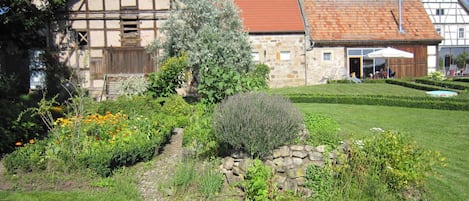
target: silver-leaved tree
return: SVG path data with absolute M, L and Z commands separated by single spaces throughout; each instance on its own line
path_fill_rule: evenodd
M 149 49 L 154 50 L 162 47 L 164 51 L 163 59 L 174 57 L 178 57 L 186 53 L 189 59 L 188 63 L 192 74 L 191 84 L 198 89 L 198 92 L 202 97 L 210 102 L 217 102 L 228 96 L 240 91 L 250 90 L 242 85 L 248 81 L 243 81 L 250 71 L 254 69 L 251 65 L 252 61 L 251 56 L 251 49 L 248 34 L 243 31 L 243 26 L 237 9 L 232 0 L 182 0 L 176 6 L 162 28 L 162 30 L 165 36 L 163 41 L 156 40 Z

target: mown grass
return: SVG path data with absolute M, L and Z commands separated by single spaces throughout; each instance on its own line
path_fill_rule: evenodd
M 379 83 L 363 83 L 359 84 L 330 84 L 307 86 L 286 88 L 270 89 L 269 92 L 279 94 L 311 94 L 334 95 L 372 95 L 395 96 L 426 96 L 425 91 L 418 90 L 389 84 Z
M 469 168 L 469 148 L 469 135 L 467 131 L 469 130 L 469 124 L 467 120 L 469 116 L 469 112 L 465 111 L 454 111 L 422 109 L 379 106 L 349 105 L 329 104 L 305 104 L 299 103 L 294 105 L 296 105 L 304 112 L 314 112 L 328 115 L 338 122 L 341 130 L 340 135 L 345 138 L 352 137 L 358 137 L 366 135 L 373 135 L 373 132 L 369 129 L 377 127 L 389 130 L 395 130 L 408 135 L 423 147 L 429 149 L 441 152 L 442 155 L 447 158 L 447 167 L 442 167 L 437 170 L 439 175 L 430 177 L 428 185 L 431 197 L 435 200 L 469 200 Z
M 302 103 L 295 104 L 303 113 L 312 112 L 328 115 L 337 121 L 341 127 L 340 134 L 343 138 L 357 138 L 367 135 L 374 135 L 370 128 L 380 128 L 398 131 L 408 135 L 419 143 L 422 147 L 440 152 L 447 160 L 447 166 L 438 168 L 438 175 L 430 176 L 428 185 L 431 200 L 469 200 L 469 168 L 469 147 L 469 124 L 468 120 L 469 112 L 465 111 L 454 111 L 408 108 L 381 106 L 353 105 Z M 425 96 L 425 91 L 416 90 L 388 84 L 328 84 L 313 86 L 292 88 L 272 89 L 271 93 L 290 94 L 296 93 L 301 94 L 356 95 L 396 95 L 412 97 L 419 96 Z M 468 93 L 462 93 L 459 98 L 466 98 Z

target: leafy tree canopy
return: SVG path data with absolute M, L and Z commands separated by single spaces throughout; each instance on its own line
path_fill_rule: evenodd
M 20 49 L 27 49 L 31 47 L 45 47 L 45 36 L 47 33 L 44 29 L 49 21 L 54 19 L 54 14 L 57 9 L 64 7 L 66 4 L 67 0 L 2 0 L 0 3 L 0 40 L 2 48 L 7 47 L 9 52 L 14 52 Z
M 161 46 L 164 50 L 164 58 L 180 56 L 186 51 L 189 58 L 189 64 L 196 79 L 204 75 L 202 70 L 212 66 L 235 69 L 239 72 L 248 71 L 251 64 L 251 50 L 247 34 L 242 29 L 242 23 L 239 17 L 237 9 L 232 0 L 181 0 L 181 4 L 178 4 L 176 8 L 172 13 L 162 29 L 166 35 L 166 40 L 162 42 L 156 42 L 153 44 L 162 44 Z

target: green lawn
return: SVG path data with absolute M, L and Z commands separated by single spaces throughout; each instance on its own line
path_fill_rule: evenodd
M 409 108 L 378 106 L 354 105 L 297 103 L 296 105 L 303 112 L 314 112 L 329 115 L 338 122 L 341 128 L 340 134 L 345 138 L 352 137 L 358 137 L 366 135 L 373 135 L 371 128 L 377 127 L 389 130 L 395 130 L 408 135 L 418 142 L 422 147 L 441 152 L 443 156 L 447 158 L 447 167 L 438 168 L 439 175 L 430 177 L 428 186 L 432 200 L 469 200 L 469 156 L 469 111 L 453 111 Z M 284 94 L 305 94 L 309 93 L 335 95 L 354 94 L 359 95 L 363 94 L 386 95 L 417 96 L 425 96 L 425 92 L 388 84 L 330 84 L 313 86 L 292 88 L 272 89 L 270 92 Z M 466 93 L 459 98 L 468 97 Z
M 419 143 L 422 147 L 441 152 L 443 156 L 447 158 L 447 167 L 441 168 L 437 171 L 442 175 L 431 177 L 429 183 L 430 193 L 434 200 L 469 200 L 469 132 L 469 111 L 452 111 L 408 108 L 377 106 L 326 104 L 294 104 L 299 107 L 303 112 L 314 112 L 329 115 L 338 122 L 341 128 L 340 134 L 345 137 L 355 136 L 356 137 L 373 134 L 370 128 L 377 127 L 385 129 L 394 130 L 407 134 Z
M 401 86 L 381 83 L 362 83 L 360 84 L 328 84 L 308 86 L 287 88 L 270 89 L 269 91 L 273 93 L 280 94 L 309 94 L 338 95 L 373 95 L 396 96 L 426 96 L 425 91 L 402 87 Z

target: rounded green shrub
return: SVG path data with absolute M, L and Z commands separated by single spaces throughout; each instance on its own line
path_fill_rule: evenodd
M 339 125 L 335 120 L 328 116 L 321 114 L 307 113 L 305 117 L 305 125 L 309 132 L 308 143 L 316 146 L 321 145 L 329 145 L 335 148 L 339 143 L 340 139 L 338 133 L 339 129 Z
M 213 120 L 213 128 L 217 136 L 219 142 L 228 144 L 237 150 L 244 151 L 254 157 L 262 157 L 268 154 L 274 149 L 280 146 L 293 141 L 298 135 L 303 119 L 300 112 L 294 107 L 288 99 L 278 95 L 271 95 L 264 93 L 256 93 L 242 93 L 226 98 L 215 110 Z

